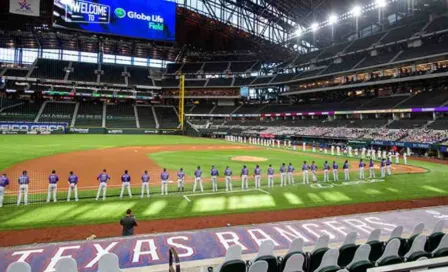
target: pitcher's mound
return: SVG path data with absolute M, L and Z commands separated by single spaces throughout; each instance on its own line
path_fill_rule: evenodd
M 262 157 L 244 156 L 235 156 L 230 159 L 234 161 L 251 162 L 259 162 L 266 161 L 269 159 Z

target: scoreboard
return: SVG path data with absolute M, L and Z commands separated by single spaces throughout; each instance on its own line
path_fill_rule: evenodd
M 163 41 L 175 41 L 175 35 L 176 3 L 164 0 L 58 0 L 54 0 L 53 21 L 53 26 L 58 27 L 104 34 Z

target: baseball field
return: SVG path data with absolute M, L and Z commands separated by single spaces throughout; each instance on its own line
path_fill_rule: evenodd
M 2 239 L 0 246 L 37 242 L 73 239 L 83 239 L 92 234 L 99 236 L 121 235 L 117 222 L 127 208 L 131 208 L 139 221 L 143 222 L 137 232 L 168 231 L 221 226 L 227 222 L 235 224 L 246 224 L 390 209 L 396 207 L 411 207 L 434 199 L 432 204 L 445 203 L 448 192 L 448 165 L 434 162 L 408 159 L 408 165 L 394 164 L 392 168 L 393 175 L 381 180 L 377 161 L 376 179 L 359 181 L 358 158 L 349 158 L 351 182 L 343 182 L 342 169 L 339 174 L 340 182 L 303 185 L 300 167 L 303 161 L 315 161 L 320 170 L 325 160 L 336 161 L 341 167 L 345 158 L 325 154 L 236 144 L 218 140 L 178 136 L 88 135 L 16 135 L 12 136 L 0 136 L 0 169 L 11 179 L 11 184 L 6 191 L 4 207 L 0 208 L 0 231 L 6 239 Z M 274 188 L 267 188 L 266 170 L 271 163 L 277 174 L 281 163 L 292 163 L 296 169 L 295 184 L 284 187 L 279 187 L 280 179 L 276 174 Z M 30 205 L 16 207 L 18 185 L 16 180 L 23 170 L 27 170 L 30 178 L 29 193 Z M 262 187 L 255 190 L 253 175 L 249 179 L 249 190 L 241 192 L 240 170 L 246 164 L 252 174 L 257 163 L 262 169 Z M 58 185 L 58 202 L 45 203 L 48 185 L 47 177 L 55 169 L 60 178 Z M 66 202 L 68 185 L 67 178 L 70 170 L 79 176 L 79 202 Z M 96 177 L 105 168 L 111 177 L 108 187 L 106 200 L 95 201 L 98 184 Z M 131 174 L 133 199 L 126 195 L 123 199 L 118 198 L 121 188 L 120 178 L 125 169 Z M 193 173 L 198 165 L 203 169 L 204 193 L 192 191 Z M 145 169 L 150 173 L 150 198 L 140 198 L 140 177 Z M 170 174 L 169 196 L 160 196 L 160 175 L 162 168 L 167 168 Z M 213 164 L 220 170 L 219 192 L 211 192 L 210 171 Z M 233 191 L 225 192 L 223 173 L 227 165 L 233 169 Z M 183 194 L 177 192 L 176 173 L 181 166 L 186 173 L 186 188 Z M 322 181 L 322 172 L 318 170 L 318 180 Z M 400 206 L 396 203 L 408 203 Z

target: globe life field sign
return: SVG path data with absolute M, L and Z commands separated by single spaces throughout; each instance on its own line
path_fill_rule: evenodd
M 176 3 L 163 0 L 134 0 L 130 1 L 116 0 L 98 0 L 94 1 L 78 0 L 54 0 L 53 22 L 53 26 L 97 33 L 164 41 L 174 41 L 175 37 Z

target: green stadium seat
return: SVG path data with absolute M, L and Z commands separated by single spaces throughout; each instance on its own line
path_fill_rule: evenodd
M 268 272 L 278 272 L 279 268 L 279 264 L 274 254 L 274 243 L 271 241 L 266 241 L 261 244 L 257 255 L 254 260 L 254 264 L 257 262 L 261 261 L 265 261 L 268 265 Z
M 445 220 L 439 220 L 436 224 L 431 234 L 430 234 L 428 238 L 428 242 L 426 247 L 426 251 L 429 252 L 434 252 L 434 251 L 439 245 L 441 241 L 441 240 L 444 236 L 443 230 L 445 222 Z
M 381 231 L 380 229 L 374 229 L 370 234 L 366 244 L 368 244 L 371 248 L 369 256 L 369 260 L 373 263 L 374 263 L 382 256 L 384 249 L 384 244 L 383 242 L 378 239 L 380 239 Z
M 335 249 L 331 249 L 327 250 L 322 259 L 322 261 L 320 265 L 314 272 L 336 272 L 341 269 L 340 268 L 337 263 L 339 256 L 339 250 Z
M 358 245 L 356 245 L 357 234 L 356 232 L 352 232 L 348 234 L 347 235 L 343 243 L 339 250 L 340 254 L 339 253 L 338 265 L 341 267 L 346 267 L 353 259 L 356 251 L 358 247 Z
M 444 257 L 448 256 L 448 234 L 445 234 L 442 239 L 441 239 L 439 244 L 435 250 L 433 251 L 432 252 L 432 256 L 433 258 Z
M 287 263 L 288 263 L 289 259 L 293 256 L 299 255 L 303 256 L 303 262 L 301 267 L 299 268 L 303 269 L 305 264 L 306 258 L 305 259 L 306 256 L 303 250 L 303 242 L 304 242 L 302 238 L 298 238 L 293 240 L 289 249 L 285 256 L 281 259 L 280 258 L 281 268 L 285 268 Z M 297 258 L 298 257 L 295 257 L 295 261 Z
M 310 257 L 310 271 L 314 271 L 321 265 L 322 259 L 325 253 L 329 250 L 328 246 L 329 242 L 329 238 L 330 239 L 328 235 L 321 235 L 316 242 L 314 250 L 311 252 Z
M 400 239 L 396 238 L 394 238 L 388 242 L 385 248 L 383 255 L 377 260 L 376 265 L 379 266 L 383 266 L 401 263 L 403 262 L 401 257 L 398 254 L 401 242 L 400 243 Z
M 347 265 L 346 269 L 351 272 L 366 272 L 366 270 L 373 267 L 373 263 L 369 260 L 369 257 L 371 249 L 370 245 L 366 244 L 362 244 L 364 245 L 359 246 L 355 253 L 355 255 L 352 261 L 352 262 Z
M 411 247 L 408 253 L 404 256 L 406 261 L 415 261 L 423 257 L 429 257 L 430 255 L 429 253 L 424 250 L 426 242 L 427 242 L 427 237 L 424 235 L 420 234 L 415 238 Z
M 227 249 L 226 254 L 224 261 L 224 262 L 221 266 L 217 268 L 217 271 L 224 272 L 246 272 L 246 264 L 241 258 L 242 251 L 242 247 L 239 245 L 232 245 Z M 213 271 L 213 269 L 209 267 L 209 271 Z

